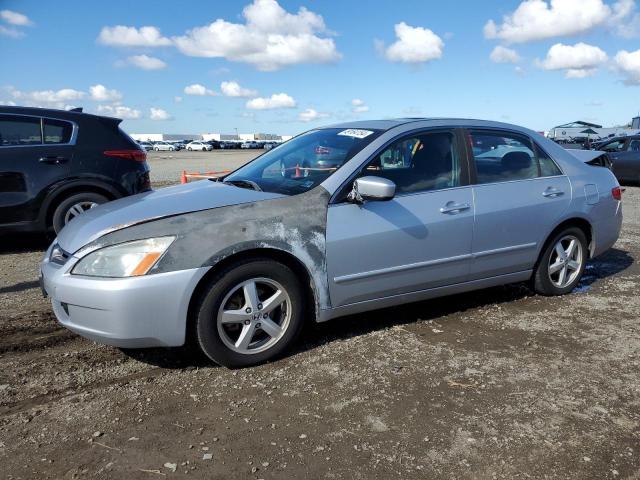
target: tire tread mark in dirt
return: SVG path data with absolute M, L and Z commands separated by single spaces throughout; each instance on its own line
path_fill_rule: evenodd
M 9 405 L 0 406 L 0 418 L 11 415 L 24 412 L 30 409 L 69 398 L 77 395 L 116 384 L 126 384 L 133 380 L 154 378 L 163 373 L 164 369 L 159 367 L 154 368 L 140 372 L 133 373 L 128 375 L 98 382 L 91 383 L 83 387 L 76 390 L 68 390 L 51 394 L 45 394 L 19 401 Z

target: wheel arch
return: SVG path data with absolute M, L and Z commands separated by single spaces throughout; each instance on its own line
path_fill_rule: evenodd
M 80 180 L 65 184 L 56 188 L 47 195 L 41 209 L 41 222 L 47 229 L 51 224 L 55 210 L 58 206 L 62 202 L 71 195 L 82 192 L 89 192 L 103 195 L 109 199 L 110 201 L 119 198 L 124 195 L 114 187 L 103 182 L 94 180 Z
M 536 265 L 536 267 L 540 257 L 547 247 L 549 243 L 557 233 L 564 229 L 572 227 L 576 227 L 583 231 L 587 239 L 588 244 L 589 256 L 591 259 L 595 248 L 593 227 L 590 221 L 583 217 L 576 216 L 565 219 L 553 228 L 546 237 L 538 253 L 538 258 Z
M 224 258 L 213 265 L 199 281 L 192 292 L 188 305 L 187 314 L 186 337 L 187 341 L 192 338 L 195 326 L 195 312 L 198 302 L 210 280 L 222 270 L 241 260 L 245 261 L 253 259 L 268 259 L 277 261 L 289 267 L 300 280 L 305 293 L 307 310 L 306 315 L 317 321 L 319 308 L 317 287 L 310 272 L 303 262 L 294 255 L 286 251 L 269 247 L 253 248 L 237 252 Z

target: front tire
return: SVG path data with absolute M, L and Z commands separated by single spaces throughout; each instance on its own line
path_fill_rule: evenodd
M 83 213 L 99 205 L 110 201 L 106 197 L 100 194 L 92 192 L 80 192 L 72 195 L 61 202 L 54 211 L 52 219 L 52 226 L 57 235 L 67 223 Z
M 556 296 L 570 293 L 579 283 L 585 268 L 588 257 L 588 244 L 585 234 L 580 228 L 572 227 L 562 230 L 552 237 L 543 251 L 536 267 L 533 279 L 534 290 L 539 294 L 547 296 Z
M 195 335 L 198 345 L 205 355 L 218 364 L 231 368 L 240 368 L 259 364 L 277 357 L 287 350 L 299 335 L 304 321 L 305 297 L 298 278 L 292 270 L 284 264 L 265 258 L 235 263 L 217 274 L 208 284 L 195 311 Z

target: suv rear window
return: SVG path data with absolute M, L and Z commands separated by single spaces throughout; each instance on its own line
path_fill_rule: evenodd
M 71 123 L 64 121 L 49 119 L 44 119 L 44 144 L 65 144 L 70 142 L 73 128 Z
M 15 115 L 2 115 L 0 118 L 0 146 L 8 146 L 37 145 L 42 144 L 41 129 L 41 123 L 40 118 L 36 117 L 21 116 Z

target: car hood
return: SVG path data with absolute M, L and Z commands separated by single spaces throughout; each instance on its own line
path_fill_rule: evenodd
M 170 216 L 210 209 L 282 197 L 283 195 L 246 189 L 207 180 L 203 180 L 140 194 L 113 201 L 92 209 L 71 221 L 58 235 L 57 241 L 61 248 L 67 252 L 73 253 L 89 243 L 108 233 L 142 223 Z
M 596 150 L 590 150 L 570 149 L 566 149 L 566 151 L 582 162 L 587 163 L 607 153 L 602 151 Z

